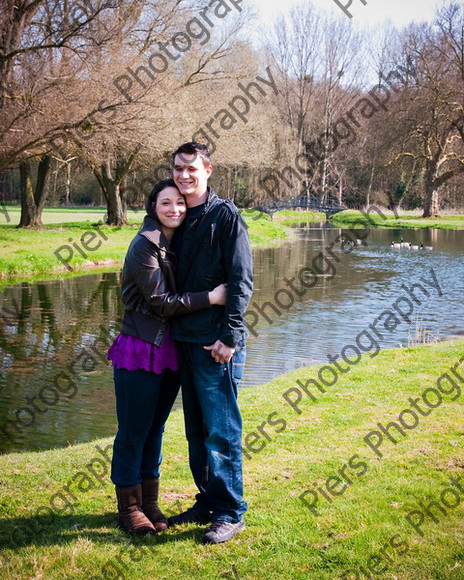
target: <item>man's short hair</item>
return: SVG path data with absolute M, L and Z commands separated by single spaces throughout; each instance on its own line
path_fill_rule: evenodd
M 203 144 L 194 141 L 185 143 L 179 147 L 172 155 L 173 164 L 175 161 L 175 156 L 185 154 L 199 156 L 203 161 L 205 167 L 209 167 L 211 164 L 211 160 L 210 153 L 207 147 Z

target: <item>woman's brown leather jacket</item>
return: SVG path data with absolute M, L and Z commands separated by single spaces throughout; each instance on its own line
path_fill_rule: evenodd
M 169 249 L 169 244 L 163 233 L 157 220 L 147 215 L 144 220 L 143 226 L 131 243 L 126 254 L 122 276 L 121 295 L 125 309 L 121 333 L 134 336 L 158 346 L 162 344 L 166 331 L 168 318 L 204 309 L 210 306 L 208 291 L 179 294 L 175 292 L 174 270 L 175 256 Z

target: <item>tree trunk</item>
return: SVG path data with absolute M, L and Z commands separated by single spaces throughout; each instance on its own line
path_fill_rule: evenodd
M 105 189 L 103 192 L 107 201 L 107 218 L 106 225 L 122 226 L 128 224 L 127 215 L 127 208 L 121 198 L 120 189 L 120 185 L 113 181 L 109 181 Z
M 328 168 L 329 158 L 329 152 L 328 143 L 331 137 L 331 129 L 330 125 L 331 121 L 331 115 L 329 110 L 326 110 L 325 121 L 326 124 L 324 133 L 325 137 L 324 142 L 324 151 L 321 169 L 321 186 L 320 205 L 323 206 L 328 204 L 327 186 L 329 167 Z M 327 103 L 327 107 L 329 106 Z
M 128 224 L 127 215 L 127 208 L 122 199 L 121 195 L 119 179 L 113 179 L 111 172 L 110 161 L 107 161 L 107 163 L 93 168 L 94 173 L 99 183 L 102 192 L 105 198 L 107 207 L 107 215 L 106 224 L 109 225 L 120 226 Z
M 128 157 L 118 157 L 113 171 L 110 159 L 99 166 L 93 166 L 94 173 L 99 183 L 107 204 L 107 225 L 122 226 L 128 224 L 127 213 L 127 204 L 124 198 L 123 192 L 121 190 L 121 184 L 127 176 L 131 166 L 141 147 L 137 147 Z
M 65 192 L 65 200 L 64 205 L 69 207 L 70 203 L 71 181 L 71 164 L 72 160 L 66 163 L 66 171 Z
M 438 187 L 436 183 L 436 178 L 438 171 L 437 165 L 429 163 L 427 165 L 425 176 L 425 194 L 423 212 L 422 218 L 439 217 L 439 208 Z
M 323 206 L 327 205 L 327 185 L 328 167 L 327 150 L 325 145 L 324 158 L 322 162 L 321 179 L 321 188 L 320 201 L 320 205 Z
M 423 213 L 422 218 L 439 217 L 438 193 L 437 189 L 432 181 L 427 180 L 425 188 L 425 195 Z
M 372 157 L 371 162 L 371 167 L 368 186 L 366 196 L 365 209 L 368 210 L 371 204 L 371 195 L 373 187 L 376 166 L 377 152 L 377 139 L 374 142 L 374 148 Z
M 31 171 L 29 161 L 22 161 L 19 167 L 20 171 L 20 191 L 21 209 L 20 222 L 17 227 L 28 227 L 35 216 L 35 206 L 33 194 Z
M 32 184 L 31 163 L 29 160 L 22 161 L 20 165 L 20 183 L 21 211 L 20 222 L 17 227 L 43 227 L 42 216 L 44 206 L 46 198 L 46 186 L 51 160 L 51 156 L 47 155 L 43 155 L 39 163 L 37 173 L 36 186 L 34 191 Z

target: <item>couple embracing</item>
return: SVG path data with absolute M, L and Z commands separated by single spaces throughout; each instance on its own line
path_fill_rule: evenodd
M 237 400 L 237 389 L 245 360 L 245 339 L 247 334 L 244 317 L 252 292 L 252 259 L 247 229 L 238 211 L 230 201 L 220 199 L 207 183 L 212 171 L 210 155 L 205 146 L 191 141 L 179 147 L 173 154 L 173 178 L 157 184 L 148 198 L 143 226 L 129 247 L 124 264 L 121 294 L 125 309 L 122 328 L 107 356 L 113 362 L 118 429 L 113 448 L 112 480 L 116 487 L 120 525 L 127 533 L 138 534 L 154 533 L 184 523 L 209 525 L 203 536 L 203 542 L 213 544 L 227 541 L 245 527 L 243 515 L 247 507 L 243 496 L 241 433 L 241 417 Z M 198 491 L 194 505 L 184 512 L 166 519 L 158 505 L 162 439 L 165 423 L 181 385 L 190 468 Z

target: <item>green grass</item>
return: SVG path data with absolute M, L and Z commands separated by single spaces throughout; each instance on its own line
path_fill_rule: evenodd
M 373 210 L 369 214 L 372 221 L 374 221 L 377 227 L 395 228 L 424 229 L 464 229 L 464 215 L 444 215 L 438 218 L 422 218 L 420 214 L 413 212 L 402 211 L 397 219 L 393 213 L 387 211 L 383 217 Z M 369 225 L 369 222 L 361 212 L 356 210 L 347 210 L 336 214 L 329 219 L 335 225 L 341 227 L 349 227 L 354 224 L 360 226 Z
M 322 222 L 326 222 L 326 217 L 324 213 L 315 211 L 300 211 L 286 210 L 282 210 L 277 212 L 273 216 L 274 220 L 285 225 L 294 225 L 299 223 Z
M 106 207 L 45 207 L 43 214 L 43 223 L 47 225 L 65 222 L 80 221 L 85 221 L 89 220 L 94 222 L 103 221 L 106 213 Z M 0 224 L 8 223 L 16 225 L 20 220 L 21 209 L 20 206 L 6 206 L 6 211 L 10 221 L 8 222 L 5 213 L 0 213 Z M 137 215 L 129 211 L 129 219 L 135 219 Z
M 72 275 L 83 269 L 114 266 L 122 263 L 129 243 L 137 231 L 144 213 L 129 213 L 130 225 L 119 228 L 103 225 L 104 211 L 100 210 L 76 208 L 72 209 L 55 208 L 46 208 L 43 214 L 44 228 L 38 229 L 18 229 L 14 226 L 19 222 L 19 209 L 7 207 L 10 223 L 4 225 L 5 214 L 0 214 L 0 278 L 8 278 L 9 282 L 18 277 L 43 277 L 48 274 L 64 276 Z M 267 215 L 253 210 L 245 210 L 243 216 L 249 228 L 250 239 L 253 247 L 261 247 L 278 243 L 288 238 L 289 232 L 284 224 L 276 223 Z
M 61 273 L 66 274 L 75 269 L 107 265 L 123 260 L 129 243 L 137 231 L 140 224 L 129 225 L 118 229 L 87 220 L 50 225 L 42 229 L 17 229 L 13 226 L 0 226 L 0 276 L 30 276 L 35 274 L 54 273 Z M 95 248 L 99 245 L 98 249 L 90 252 L 90 248 Z M 62 257 L 62 261 L 58 260 L 58 255 Z M 82 235 L 84 242 L 85 248 L 82 242 Z
M 129 212 L 130 225 L 120 228 L 101 225 L 105 212 L 104 208 L 46 208 L 43 213 L 44 229 L 16 229 L 20 214 L 18 207 L 7 207 L 9 222 L 5 223 L 6 215 L 0 212 L 0 278 L 4 278 L 0 286 L 14 282 L 22 277 L 41 279 L 51 276 L 71 276 L 90 268 L 95 269 L 116 267 L 123 262 L 128 245 L 139 227 L 144 212 Z M 245 209 L 242 214 L 248 226 L 251 243 L 254 248 L 277 245 L 291 237 L 291 226 L 303 222 L 317 222 L 325 219 L 324 214 L 316 212 L 279 211 L 272 218 L 258 211 Z M 403 213 L 398 220 L 391 214 L 386 219 L 371 211 L 371 219 L 380 227 L 411 228 L 447 228 L 464 229 L 464 216 L 451 215 L 431 220 L 425 220 L 409 212 Z M 368 223 L 359 211 L 348 210 L 331 217 L 334 225 L 349 227 Z
M 318 367 L 305 367 L 278 378 L 266 385 L 239 392 L 244 422 L 244 441 L 257 451 L 244 458 L 245 497 L 248 502 L 247 529 L 226 544 L 208 547 L 201 544 L 202 526 L 183 526 L 147 539 L 130 539 L 116 528 L 115 500 L 106 462 L 97 463 L 96 443 L 103 448 L 113 441 L 109 439 L 40 453 L 11 454 L 0 457 L 0 481 L 2 492 L 0 503 L 0 534 L 4 548 L 0 558 L 1 578 L 11 579 L 50 578 L 55 580 L 101 578 L 152 579 L 221 579 L 262 580 L 367 578 L 361 571 L 370 565 L 384 573 L 372 573 L 373 578 L 412 580 L 462 580 L 464 576 L 464 493 L 458 492 L 458 500 L 449 492 L 449 475 L 462 476 L 464 467 L 463 395 L 445 394 L 442 402 L 394 444 L 385 438 L 379 458 L 363 440 L 377 424 L 397 420 L 399 413 L 412 407 L 408 399 L 420 397 L 426 388 L 437 388 L 437 379 L 452 367 L 464 376 L 464 364 L 456 366 L 464 351 L 464 340 L 421 347 L 385 350 L 372 360 L 368 354 L 314 401 L 302 395 L 298 414 L 281 396 L 311 378 L 318 379 Z M 165 437 L 161 505 L 167 511 L 190 506 L 195 493 L 188 466 L 181 412 L 170 416 Z M 338 496 L 328 494 L 331 504 L 320 493 L 316 516 L 298 498 L 306 490 L 314 490 L 342 471 L 353 482 Z M 412 510 L 422 510 L 418 502 L 438 501 L 443 508 L 442 498 L 454 508 L 434 509 L 435 520 L 426 515 L 419 534 L 405 520 Z M 38 507 L 51 505 L 55 506 L 52 514 L 36 514 Z M 451 384 L 440 382 L 444 391 Z M 91 470 L 98 471 L 100 482 Z
M 253 248 L 276 245 L 289 237 L 289 231 L 286 229 L 284 224 L 277 223 L 268 215 L 256 210 L 243 209 L 241 212 L 244 219 L 247 225 L 251 243 Z

